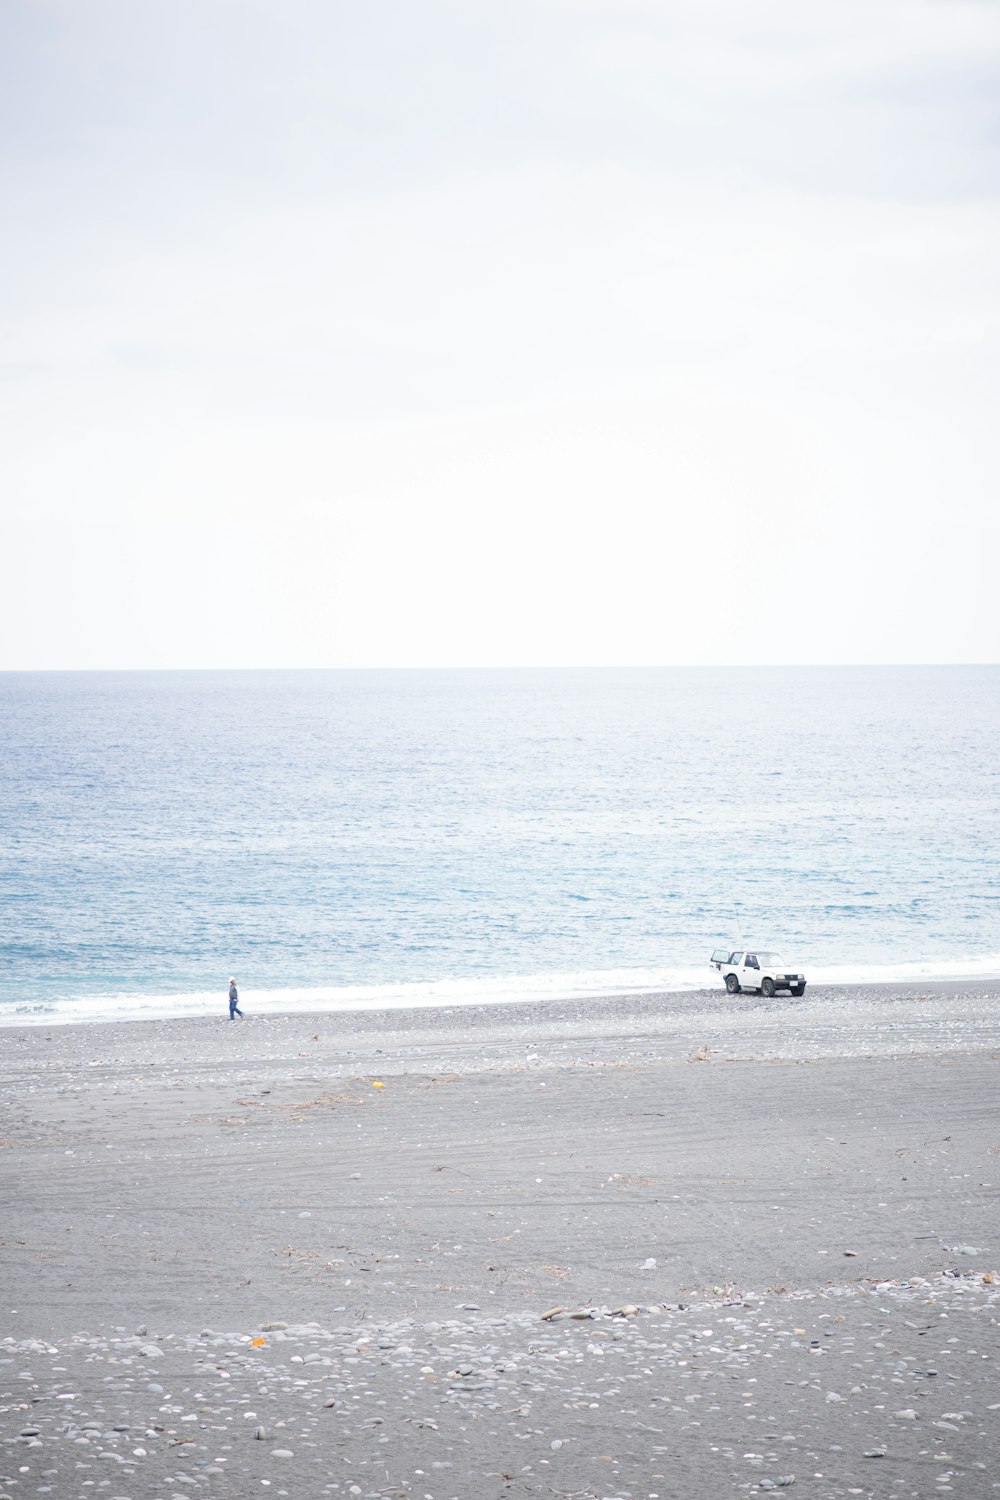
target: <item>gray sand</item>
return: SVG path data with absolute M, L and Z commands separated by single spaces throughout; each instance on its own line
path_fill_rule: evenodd
M 813 1496 L 1000 1496 L 1000 1287 L 999 995 L 995 986 L 937 985 L 813 990 L 801 1001 L 697 994 L 385 1014 L 226 1018 L 3 1031 L 0 1132 L 0 1495 L 170 1500 L 179 1495 L 482 1497 L 713 1497 L 795 1486 Z

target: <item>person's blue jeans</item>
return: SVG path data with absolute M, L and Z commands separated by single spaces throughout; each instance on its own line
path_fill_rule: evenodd
M 235 1000 L 230 1000 L 229 1004 L 230 1014 L 230 1020 L 234 1020 L 236 1015 L 243 1017 L 243 1013 L 238 1007 L 238 1002 Z

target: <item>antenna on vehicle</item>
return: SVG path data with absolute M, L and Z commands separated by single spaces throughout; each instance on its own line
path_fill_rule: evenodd
M 736 921 L 740 946 L 743 947 L 743 937 L 741 923 L 738 911 L 736 913 Z

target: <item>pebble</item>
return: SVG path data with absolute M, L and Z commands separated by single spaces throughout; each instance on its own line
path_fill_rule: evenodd
M 20 1450 L 0 1449 L 0 1487 L 16 1476 L 3 1473 L 6 1451 L 21 1451 L 36 1442 L 54 1472 L 13 1487 L 20 1500 L 33 1494 L 167 1500 L 222 1479 L 228 1493 L 259 1493 L 262 1480 L 278 1500 L 282 1479 L 267 1472 L 267 1458 L 293 1460 L 291 1496 L 335 1494 L 329 1459 L 344 1460 L 363 1500 L 390 1493 L 380 1452 L 406 1455 L 409 1473 L 390 1476 L 401 1493 L 453 1500 L 454 1473 L 471 1476 L 462 1493 L 494 1494 L 487 1476 L 498 1452 L 516 1453 L 523 1486 L 666 1500 L 673 1456 L 702 1462 L 716 1493 L 784 1488 L 796 1482 L 794 1472 L 774 1473 L 779 1455 L 789 1467 L 810 1475 L 836 1446 L 837 1494 L 866 1493 L 865 1462 L 880 1460 L 888 1494 L 901 1474 L 910 1473 L 932 1427 L 978 1435 L 965 1458 L 971 1471 L 996 1459 L 991 1362 L 974 1353 L 984 1327 L 1000 1315 L 1000 1294 L 979 1278 L 910 1277 L 909 1282 L 692 1299 L 689 1306 L 625 1304 L 577 1309 L 578 1316 L 540 1321 L 538 1307 L 491 1315 L 461 1304 L 458 1318 L 424 1323 L 415 1317 L 326 1326 L 305 1322 L 267 1331 L 280 1336 L 251 1351 L 246 1330 L 213 1333 L 210 1347 L 199 1332 L 164 1331 L 157 1344 L 160 1381 L 145 1381 L 138 1337 L 74 1335 L 57 1346 L 0 1338 L 0 1408 L 6 1403 L 8 1442 L 21 1441 Z M 927 1355 L 949 1352 L 938 1386 L 950 1393 L 939 1408 L 896 1404 L 923 1391 L 924 1404 L 939 1388 L 927 1384 Z M 896 1416 L 892 1452 L 871 1445 L 873 1417 Z M 73 1485 L 77 1462 L 93 1465 L 94 1486 Z M 930 1449 L 941 1481 L 954 1461 Z M 839 1390 L 820 1389 L 816 1358 Z M 599 1464 L 608 1475 L 603 1486 L 588 1480 Z

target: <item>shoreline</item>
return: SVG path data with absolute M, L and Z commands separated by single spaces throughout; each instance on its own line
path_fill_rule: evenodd
M 254 992 L 248 990 L 239 1003 L 255 1020 L 308 1020 L 328 1022 L 372 1019 L 378 1024 L 390 1016 L 406 1022 L 443 1013 L 472 1017 L 477 1011 L 526 1017 L 549 1011 L 554 1007 L 575 1007 L 579 1013 L 609 1009 L 690 1007 L 694 1002 L 714 1003 L 729 1002 L 735 1011 L 792 1004 L 802 1007 L 816 1001 L 865 996 L 882 1001 L 980 995 L 986 998 L 1000 997 L 1000 975 L 963 978 L 822 982 L 808 985 L 804 996 L 797 1000 L 782 992 L 769 1001 L 757 993 L 744 992 L 732 997 L 721 986 L 709 985 L 680 989 L 613 990 L 605 994 L 556 993 L 530 998 L 459 998 L 410 1004 L 404 1002 L 343 1004 L 329 1007 L 253 1010 Z M 18 1030 L 72 1029 L 174 1023 L 212 1023 L 220 1016 L 229 1019 L 224 993 L 217 1010 L 145 1016 L 106 1014 L 87 1019 L 40 1013 L 16 1015 L 0 1008 L 0 1033 Z

